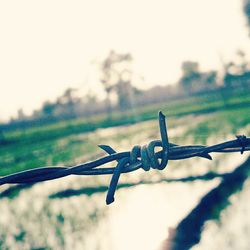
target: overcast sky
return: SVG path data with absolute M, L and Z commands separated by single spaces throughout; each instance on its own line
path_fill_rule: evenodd
M 96 70 L 96 66 L 90 63 L 96 60 L 102 60 L 111 48 L 119 52 L 130 52 L 134 58 L 134 72 L 145 77 L 145 87 L 139 81 L 136 86 L 147 88 L 157 84 L 163 84 L 176 82 L 180 76 L 180 64 L 185 60 L 194 60 L 199 62 L 202 70 L 221 69 L 220 57 L 226 61 L 233 58 L 237 49 L 242 49 L 250 53 L 250 42 L 242 9 L 242 1 L 238 0 L 123 0 L 56 1 L 50 0 L 37 1 L 31 0 L 0 1 L 0 120 L 15 116 L 19 108 L 23 108 L 25 112 L 30 113 L 33 109 L 40 108 L 44 100 L 53 100 L 68 87 L 81 87 L 83 92 L 89 91 L 91 88 L 100 91 L 100 87 L 97 83 L 98 76 Z

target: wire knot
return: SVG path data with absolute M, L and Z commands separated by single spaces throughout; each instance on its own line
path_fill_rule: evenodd
M 167 165 L 169 157 L 169 146 L 167 130 L 165 117 L 162 112 L 159 112 L 159 124 L 160 128 L 161 140 L 155 140 L 151 141 L 148 145 L 140 146 L 134 146 L 131 151 L 129 157 L 125 157 L 118 161 L 116 168 L 114 170 L 110 183 L 106 199 L 107 204 L 114 202 L 114 196 L 121 172 L 127 167 L 133 164 L 140 163 L 143 170 L 148 171 L 152 168 L 154 169 L 163 170 Z M 111 155 L 112 154 L 116 153 L 116 151 L 110 147 L 106 145 L 99 146 L 104 150 Z M 162 147 L 161 155 L 157 157 L 155 150 L 156 147 Z
M 168 160 L 168 156 L 169 154 L 167 148 L 163 148 L 162 143 L 160 140 L 154 140 L 149 143 L 150 144 L 144 145 L 142 147 L 137 145 L 133 147 L 130 153 L 130 164 L 134 164 L 139 161 L 141 162 L 141 168 L 145 170 L 145 171 L 149 171 L 151 169 L 149 168 L 155 169 L 162 170 L 167 166 Z M 162 147 L 161 155 L 156 156 L 156 150 L 155 152 L 156 147 Z

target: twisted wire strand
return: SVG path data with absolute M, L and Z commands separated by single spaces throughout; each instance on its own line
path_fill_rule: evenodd
M 0 185 L 7 184 L 14 184 L 35 183 L 60 178 L 70 175 L 100 175 L 111 174 L 112 176 L 106 198 L 106 203 L 109 204 L 113 202 L 116 188 L 121 174 L 135 171 L 141 168 L 146 171 L 153 169 L 163 170 L 167 165 L 169 160 L 180 160 L 193 157 L 200 157 L 212 160 L 210 153 L 223 153 L 240 152 L 242 155 L 244 151 L 250 151 L 250 139 L 243 135 L 237 135 L 235 140 L 228 141 L 218 144 L 210 146 L 198 145 L 192 145 L 182 146 L 168 142 L 168 138 L 166 122 L 166 119 L 162 112 L 159 112 L 159 123 L 161 140 L 152 140 L 146 145 L 140 146 L 138 145 L 134 146 L 130 152 L 117 152 L 111 147 L 107 145 L 99 145 L 100 148 L 105 151 L 108 155 L 93 161 L 79 164 L 80 165 L 66 167 L 62 166 L 54 167 L 46 167 L 33 169 L 13 174 L 0 178 Z M 99 167 L 101 166 L 114 161 L 118 161 L 115 167 Z M 161 151 L 156 151 L 156 148 L 161 148 Z

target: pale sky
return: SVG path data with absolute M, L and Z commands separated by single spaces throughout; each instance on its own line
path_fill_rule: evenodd
M 100 84 L 97 84 L 98 76 L 97 67 L 90 63 L 96 60 L 102 60 L 111 48 L 119 52 L 130 52 L 134 59 L 133 68 L 135 73 L 145 77 L 145 83 L 138 82 L 136 87 L 147 88 L 157 84 L 164 84 L 176 82 L 180 76 L 180 65 L 185 60 L 194 60 L 199 62 L 202 70 L 221 69 L 221 58 L 226 61 L 232 59 L 239 48 L 250 54 L 250 39 L 242 9 L 242 1 L 238 0 L 119 0 L 95 0 L 83 1 L 44 0 L 40 1 L 32 0 L 23 0 L 9 1 L 0 0 L 0 120 L 6 120 L 11 116 L 15 116 L 19 108 L 23 108 L 26 113 L 31 113 L 31 111 L 40 107 L 45 100 L 53 100 L 68 87 L 81 87 L 83 92 L 100 90 Z

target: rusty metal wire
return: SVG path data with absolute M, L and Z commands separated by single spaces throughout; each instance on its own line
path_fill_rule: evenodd
M 153 169 L 163 170 L 167 165 L 169 160 L 180 160 L 193 157 L 201 157 L 212 160 L 210 153 L 214 152 L 219 153 L 239 152 L 250 151 L 250 139 L 243 135 L 236 136 L 237 139 L 210 146 L 196 145 L 179 146 L 181 145 L 170 143 L 169 144 L 165 117 L 162 112 L 159 112 L 159 123 L 161 138 L 161 140 L 154 140 L 143 146 L 134 146 L 130 152 L 123 152 L 117 153 L 112 147 L 105 145 L 99 145 L 100 148 L 105 151 L 109 155 L 90 162 L 80 164 L 75 166 L 65 167 L 46 167 L 29 170 L 13 174 L 0 178 L 0 185 L 7 184 L 23 184 L 40 182 L 64 177 L 70 175 L 101 175 L 110 174 L 112 175 L 106 199 L 106 203 L 109 204 L 113 202 L 116 188 L 121 174 L 135 171 L 141 168 L 146 171 Z M 109 163 L 117 160 L 116 167 L 99 167 L 105 164 Z M 156 151 L 156 148 L 161 148 L 161 151 Z

